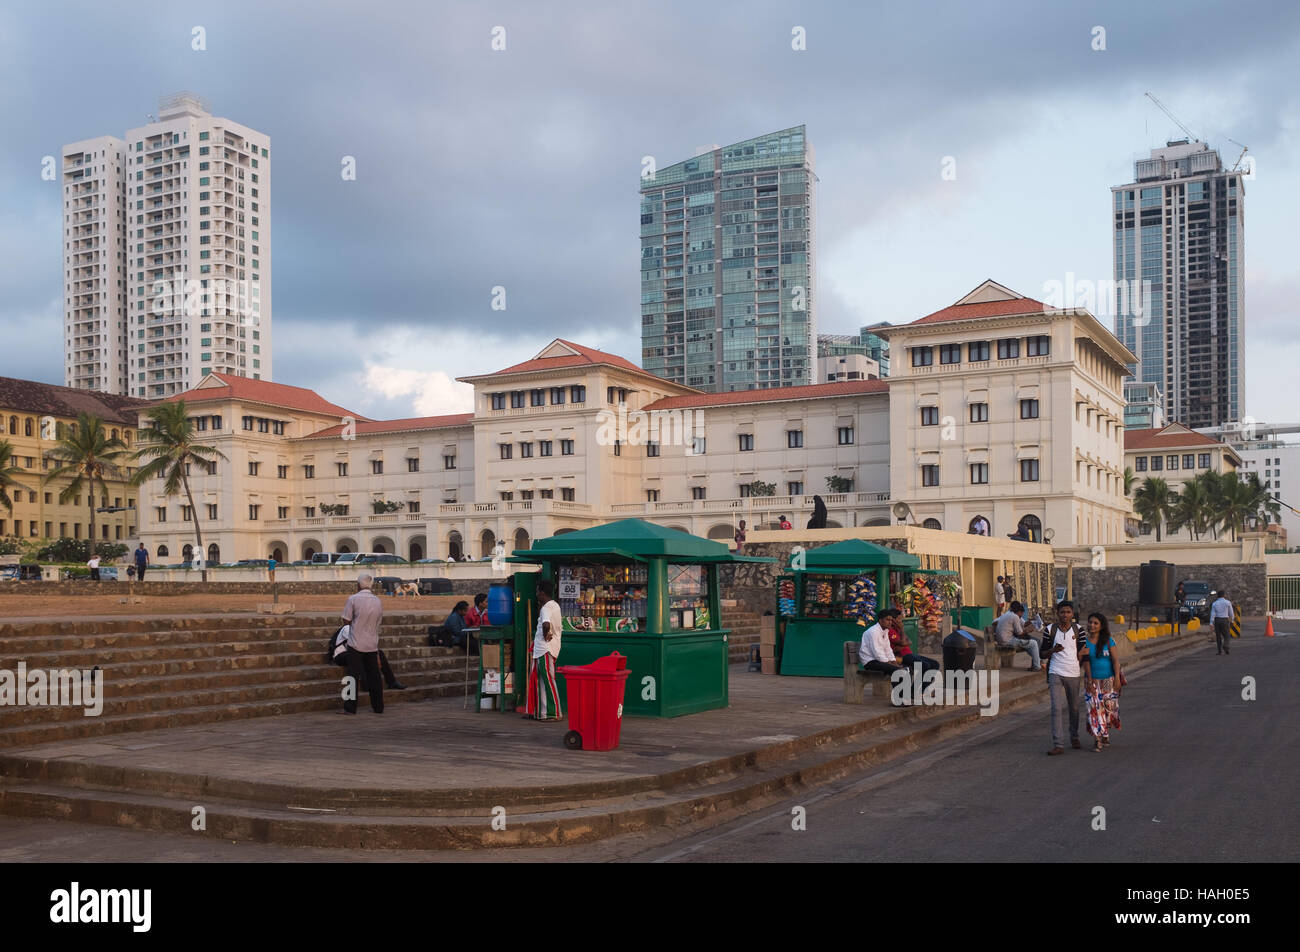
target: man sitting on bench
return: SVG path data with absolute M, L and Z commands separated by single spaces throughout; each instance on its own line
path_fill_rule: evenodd
M 875 624 L 866 629 L 861 640 L 859 651 L 859 659 L 864 671 L 882 673 L 891 677 L 894 671 L 903 670 L 902 665 L 896 663 L 893 649 L 890 643 L 889 628 L 892 624 L 891 619 L 902 617 L 898 609 L 888 608 L 880 611 Z
M 1030 659 L 1030 671 L 1040 671 L 1041 667 L 1039 642 L 1035 638 L 1026 637 L 1025 606 L 1018 601 L 1012 601 L 1007 612 L 997 618 L 994 623 L 994 637 L 997 644 L 1003 647 L 1011 647 L 1026 651 Z

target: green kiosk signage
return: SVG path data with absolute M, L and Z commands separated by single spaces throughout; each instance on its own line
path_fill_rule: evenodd
M 858 624 L 859 612 L 866 611 L 868 624 L 873 623 L 876 613 L 889 605 L 889 593 L 900 588 L 901 574 L 891 579 L 891 573 L 919 572 L 920 558 L 902 551 L 855 539 L 806 550 L 792 558 L 792 573 L 777 578 L 777 640 L 781 674 L 843 678 L 843 642 L 861 639 L 864 628 Z M 917 635 L 915 619 L 904 629 L 916 650 Z
M 543 576 L 553 581 L 564 621 L 559 666 L 584 665 L 616 651 L 627 657 L 628 678 L 624 703 L 626 714 L 662 717 L 673 717 L 728 706 L 728 630 L 722 626 L 717 567 L 721 564 L 740 562 L 772 562 L 776 560 L 732 555 L 726 545 L 641 520 L 628 519 L 537 540 L 529 550 L 516 550 L 509 561 L 541 564 Z M 534 599 L 521 613 L 516 599 L 515 625 L 535 625 L 537 608 Z M 536 579 L 520 580 L 536 573 L 516 573 L 516 590 L 532 589 Z

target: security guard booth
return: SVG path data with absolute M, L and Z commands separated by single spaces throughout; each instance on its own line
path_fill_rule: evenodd
M 624 702 L 625 714 L 669 718 L 728 706 L 729 630 L 722 625 L 717 569 L 719 564 L 776 560 L 732 555 L 727 545 L 637 519 L 627 519 L 534 541 L 532 549 L 515 551 L 510 561 L 540 564 L 542 576 L 552 580 L 563 618 L 560 666 L 583 665 L 616 651 L 627 657 L 630 673 Z M 516 622 L 536 626 L 537 598 L 520 612 L 516 602 Z
M 858 622 L 863 617 L 870 626 L 880 610 L 890 606 L 890 594 L 904 588 L 906 574 L 919 571 L 920 559 L 915 555 L 862 540 L 852 539 L 803 551 L 792 558 L 791 572 L 777 578 L 777 640 L 780 674 L 843 678 L 843 646 L 846 641 L 860 640 L 864 629 Z M 904 621 L 904 630 L 916 651 L 919 636 L 914 618 Z

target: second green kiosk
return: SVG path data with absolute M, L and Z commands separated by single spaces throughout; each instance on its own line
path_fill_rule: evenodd
M 625 714 L 672 717 L 728 706 L 729 630 L 721 625 L 718 565 L 739 562 L 775 562 L 771 559 L 732 555 L 727 545 L 637 519 L 628 519 L 536 540 L 531 549 L 514 551 L 511 561 L 540 564 L 543 577 L 553 580 L 563 619 L 560 665 L 583 665 L 616 651 L 626 656 L 630 674 L 624 701 Z M 516 612 L 516 624 L 533 624 L 535 612 Z

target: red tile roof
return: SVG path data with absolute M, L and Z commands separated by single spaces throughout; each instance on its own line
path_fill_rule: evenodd
M 1161 450 L 1179 447 L 1224 445 L 1219 441 L 1199 433 L 1179 430 L 1172 433 L 1164 432 L 1175 424 L 1171 424 L 1158 430 L 1151 428 L 1131 429 L 1125 430 L 1125 450 Z
M 622 357 L 584 346 L 562 339 L 557 341 L 578 352 L 554 357 L 534 358 L 492 373 L 478 376 L 495 376 L 577 366 L 609 365 L 640 374 L 648 374 L 648 372 Z M 458 379 L 475 379 L 471 377 Z
M 146 399 L 7 377 L 0 377 L 0 409 L 43 415 L 47 414 L 59 418 L 75 418 L 82 410 L 106 422 L 132 426 L 137 426 L 136 411 L 150 406 L 155 402 Z
M 1047 306 L 1039 301 L 1027 298 L 951 305 L 911 322 L 912 325 L 937 323 L 978 318 L 1043 313 Z
M 644 409 L 653 410 L 696 408 L 776 401 L 824 398 L 887 392 L 889 385 L 888 379 L 833 382 L 811 385 L 712 393 L 690 394 L 662 398 L 647 405 Z
M 208 376 L 221 381 L 225 386 L 197 388 L 166 398 L 168 403 L 183 400 L 190 404 L 218 400 L 242 400 L 336 417 L 350 416 L 360 422 L 370 419 L 325 400 L 312 390 L 294 386 L 222 373 L 213 373 Z
M 472 424 L 474 415 L 471 413 L 379 421 L 361 421 L 356 424 L 354 432 L 358 435 L 366 435 L 428 430 L 449 427 L 466 426 Z M 321 430 L 308 435 L 302 439 L 312 439 L 338 436 L 343 430 L 343 425 L 339 424 Z

